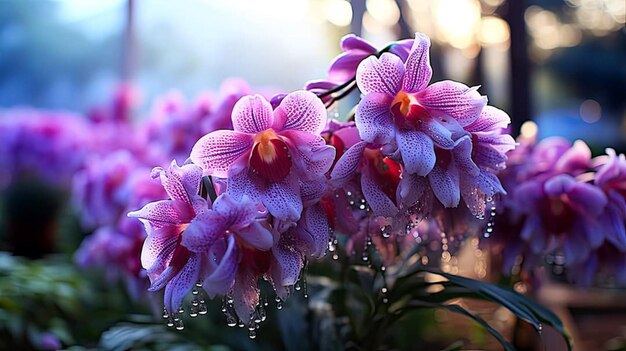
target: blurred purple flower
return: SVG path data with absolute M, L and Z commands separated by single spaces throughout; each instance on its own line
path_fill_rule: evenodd
M 191 160 L 202 167 L 205 174 L 228 179 L 227 193 L 238 199 L 245 194 L 261 202 L 275 218 L 287 222 L 296 222 L 302 212 L 306 181 L 325 183 L 324 174 L 328 171 L 334 159 L 335 150 L 326 144 L 320 133 L 326 124 L 326 111 L 322 103 L 314 94 L 304 91 L 297 91 L 286 96 L 274 112 L 269 102 L 259 95 L 247 96 L 239 100 L 234 108 L 232 116 L 235 131 L 223 130 L 212 132 L 201 138 L 192 149 Z
M 588 259 L 591 252 L 603 244 L 607 235 L 607 222 L 602 218 L 608 203 L 607 197 L 601 188 L 589 182 L 585 172 L 591 170 L 591 151 L 582 141 L 577 141 L 573 146 L 563 139 L 551 138 L 536 144 L 525 145 L 521 148 L 510 153 L 509 167 L 501 174 L 502 182 L 510 194 L 499 202 L 499 209 L 491 240 L 495 241 L 496 246 L 504 248 L 504 265 L 505 271 L 511 268 L 519 255 L 525 258 L 523 269 L 531 269 L 533 265 L 542 255 L 561 252 L 566 266 L 572 266 Z
M 62 348 L 62 344 L 60 340 L 54 333 L 50 332 L 44 332 L 36 334 L 36 338 L 35 342 L 38 348 L 42 350 L 51 350 L 49 351 L 59 350 Z
M 85 145 L 90 138 L 91 134 L 84 120 L 74 114 L 56 112 L 20 109 L 0 111 L 0 166 L 0 188 L 5 187 L 20 177 L 35 177 L 61 187 L 69 187 L 73 175 L 83 164 L 85 157 Z
M 105 156 L 92 156 L 86 163 L 85 168 L 75 174 L 72 195 L 75 206 L 78 210 L 84 227 L 89 228 L 114 224 L 129 204 L 127 202 L 130 189 L 124 185 L 136 167 L 138 162 L 129 151 L 122 150 Z

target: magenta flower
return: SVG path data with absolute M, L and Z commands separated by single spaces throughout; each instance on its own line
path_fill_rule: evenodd
M 505 193 L 494 173 L 503 168 L 506 152 L 514 147 L 514 142 L 510 136 L 502 134 L 502 130 L 510 121 L 505 113 L 490 106 L 486 107 L 487 98 L 479 95 L 475 88 L 470 88 L 460 83 L 445 81 L 428 85 L 432 74 L 428 55 L 430 40 L 418 32 L 405 64 L 399 56 L 389 53 L 382 54 L 380 58 L 371 57 L 361 63 L 357 71 L 357 83 L 364 96 L 356 111 L 356 123 L 362 139 L 368 143 L 381 145 L 386 156 L 400 160 L 403 167 L 403 177 L 398 189 L 403 203 L 407 206 L 430 201 L 430 192 L 446 207 L 456 207 L 463 196 L 468 207 L 477 215 L 484 212 L 486 200 L 497 193 Z
M 354 78 L 356 73 L 357 68 L 361 62 L 368 57 L 377 53 L 377 49 L 365 40 L 353 34 L 349 34 L 341 38 L 340 46 L 343 53 L 336 57 L 332 63 L 328 73 L 328 80 L 335 83 L 342 83 Z M 406 61 L 409 52 L 413 44 L 413 39 L 407 39 L 388 44 L 390 45 L 389 51 L 400 57 L 401 61 Z
M 201 127 L 205 120 L 209 118 L 211 110 L 211 101 L 209 97 L 205 95 L 199 97 L 195 102 L 191 103 L 186 102 L 181 94 L 177 93 L 171 93 L 156 100 L 148 121 L 144 126 L 144 132 L 151 149 L 156 150 L 162 153 L 162 158 L 173 158 L 180 162 L 184 162 L 187 158 L 195 141 L 201 137 L 204 133 Z
M 606 224 L 602 217 L 608 202 L 607 197 L 600 187 L 589 182 L 584 172 L 590 170 L 591 162 L 591 152 L 583 142 L 578 141 L 572 145 L 561 139 L 551 138 L 529 147 L 510 153 L 512 165 L 501 176 L 509 194 L 500 204 L 494 232 L 495 239 L 504 243 L 507 259 L 504 264 L 509 267 L 516 256 L 521 254 L 531 261 L 542 255 L 555 252 L 562 252 L 567 266 L 580 263 L 587 259 L 592 251 L 602 245 L 608 232 Z
M 20 109 L 8 109 L 0 111 L 0 189 L 19 179 L 26 177 L 36 178 L 47 183 L 64 188 L 69 187 L 74 173 L 83 166 L 86 154 L 84 146 L 90 139 L 92 134 L 84 120 L 81 116 L 65 113 L 38 110 Z
M 263 250 L 269 250 L 273 244 L 273 235 L 255 219 L 259 216 L 258 207 L 245 197 L 236 202 L 226 195 L 219 196 L 210 209 L 208 202 L 198 195 L 202 171 L 199 167 L 191 164 L 178 167 L 174 161 L 168 170 L 155 169 L 155 175 L 159 174 L 163 185 L 171 199 L 150 203 L 140 210 L 127 214 L 131 217 L 139 218 L 145 225 L 148 236 L 145 242 L 141 257 L 142 265 L 146 269 L 152 284 L 149 290 L 156 291 L 165 287 L 165 308 L 172 313 L 178 310 L 186 293 L 199 281 L 205 283 L 204 288 L 211 297 L 217 294 L 225 294 L 233 286 L 238 259 L 236 243 L 240 240 L 250 246 Z
M 227 193 L 239 200 L 244 194 L 260 201 L 267 209 L 271 215 L 282 221 L 296 222 L 303 208 L 302 200 L 303 182 L 310 181 L 325 182 L 321 180 L 332 164 L 335 150 L 326 144 L 320 134 L 326 123 L 326 111 L 322 103 L 313 93 L 302 91 L 288 94 L 274 112 L 269 102 L 259 95 L 247 96 L 239 100 L 234 108 L 232 116 L 234 131 L 222 130 L 209 133 L 200 139 L 192 149 L 191 160 L 202 167 L 205 174 L 228 179 Z
M 340 145 L 347 148 L 332 170 L 331 175 L 331 183 L 335 189 L 342 189 L 351 181 L 356 181 L 360 183 L 360 191 L 375 216 L 394 217 L 398 212 L 397 189 L 400 181 L 401 167 L 396 161 L 384 156 L 379 148 L 364 141 L 353 142 L 358 140 L 358 131 L 354 126 L 338 130 L 333 134 L 335 143 L 341 143 Z M 354 179 L 356 175 L 358 179 Z
M 613 244 L 619 250 L 626 251 L 626 161 L 626 157 L 622 154 L 617 155 L 613 149 L 607 149 L 606 163 L 599 167 L 595 175 L 594 183 L 604 191 L 608 199 L 608 203 L 602 217 L 601 221 L 605 226 L 604 232 L 607 240 Z
M 127 203 L 129 191 L 125 184 L 137 166 L 137 161 L 129 151 L 122 150 L 102 157 L 94 156 L 87 161 L 85 167 L 74 176 L 72 196 L 76 208 L 80 213 L 83 226 L 91 229 L 101 226 L 114 224 L 129 204 Z

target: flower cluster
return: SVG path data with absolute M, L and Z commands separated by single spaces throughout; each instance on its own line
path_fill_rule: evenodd
M 505 167 L 506 153 L 514 147 L 514 140 L 502 130 L 510 123 L 506 113 L 487 105 L 487 99 L 474 89 L 450 80 L 429 85 L 432 73 L 429 61 L 429 39 L 418 32 L 415 39 L 392 43 L 379 51 L 359 37 L 347 36 L 342 41 L 343 53 L 332 63 L 327 80 L 308 83 L 306 90 L 277 95 L 269 101 L 259 95 L 247 95 L 239 99 L 232 109 L 232 124 L 202 136 L 195 144 L 181 167 L 175 160 L 167 169 L 156 168 L 152 174 L 159 178 L 170 199 L 150 203 L 128 215 L 142 220 L 148 234 L 142 253 L 142 263 L 150 278 L 152 291 L 165 290 L 165 313 L 171 324 L 182 328 L 180 312 L 186 294 L 192 290 L 191 316 L 197 315 L 205 297 L 224 296 L 228 324 L 240 321 L 254 329 L 263 312 L 257 282 L 262 277 L 271 283 L 279 298 L 284 300 L 293 289 L 307 260 L 321 257 L 335 241 L 331 236 L 331 227 L 351 236 L 351 246 L 374 240 L 384 246 L 384 239 L 391 236 L 414 238 L 418 223 L 428 215 L 461 205 L 474 216 L 482 216 L 491 197 L 504 192 L 495 174 Z M 326 109 L 358 87 L 363 96 L 356 109 L 356 121 L 328 120 Z
M 572 144 L 561 138 L 550 138 L 537 142 L 520 137 L 521 147 L 510 154 L 509 168 L 501 175 L 503 184 L 510 194 L 502 201 L 493 231 L 495 246 L 503 248 L 504 270 L 509 273 L 514 265 L 521 262 L 523 270 L 529 270 L 547 256 L 550 262 L 558 265 L 557 273 L 565 267 L 570 273 L 570 279 L 585 285 L 590 285 L 597 270 L 615 274 L 622 284 L 626 281 L 623 272 L 626 247 L 626 234 L 625 230 L 626 210 L 623 188 L 626 183 L 626 161 L 623 155 L 618 155 L 611 149 L 607 149 L 607 155 L 593 158 L 587 145 L 579 140 Z
M 85 239 L 76 254 L 76 262 L 82 267 L 106 268 L 107 277 L 124 279 L 132 296 L 139 296 L 139 292 L 145 291 L 148 276 L 140 261 L 140 253 L 147 234 L 139 221 L 127 217 L 126 213 L 150 202 L 166 198 L 167 194 L 158 180 L 150 178 L 151 168 L 154 164 L 166 165 L 172 157 L 183 163 L 187 158 L 194 142 L 205 133 L 220 128 L 229 127 L 230 116 L 234 103 L 250 89 L 246 83 L 238 80 L 231 80 L 224 83 L 218 94 L 204 92 L 195 102 L 187 103 L 179 93 L 172 93 L 157 99 L 149 116 L 135 123 L 130 114 L 138 102 L 137 91 L 124 84 L 115 92 L 110 103 L 102 107 L 95 108 L 90 112 L 88 121 L 95 132 L 87 134 L 87 154 L 73 180 L 72 198 L 75 208 L 79 211 L 83 228 L 94 233 Z
M 81 167 L 86 155 L 83 147 L 88 141 L 88 125 L 78 116 L 67 113 L 42 111 L 22 109 L 10 109 L 0 111 L 0 173 L 0 190 L 23 178 L 34 178 L 64 188 L 70 187 L 73 174 Z

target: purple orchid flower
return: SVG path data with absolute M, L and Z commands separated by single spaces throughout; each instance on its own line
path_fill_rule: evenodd
M 262 203 L 272 216 L 282 221 L 294 222 L 299 219 L 303 206 L 302 202 L 303 182 L 310 181 L 323 182 L 324 175 L 332 165 L 335 149 L 326 145 L 320 134 L 326 124 L 326 111 L 322 103 L 314 94 L 304 91 L 297 91 L 287 95 L 274 111 L 269 102 L 259 95 L 247 96 L 239 100 L 234 108 L 232 116 L 234 131 L 222 130 L 209 133 L 200 139 L 192 149 L 191 160 L 202 167 L 205 174 L 228 179 L 227 193 L 238 199 L 246 194 Z
M 337 162 L 331 173 L 331 183 L 335 189 L 344 188 L 349 181 L 353 180 L 354 176 L 360 175 L 360 191 L 375 216 L 394 217 L 398 212 L 397 191 L 400 180 L 401 166 L 395 161 L 383 155 L 380 148 L 363 141 L 353 142 L 358 140 L 358 131 L 355 126 L 337 130 L 333 135 L 335 143 L 341 143 L 342 147 L 348 148 Z
M 431 42 L 425 35 L 418 33 L 405 63 L 396 55 L 385 53 L 379 58 L 371 57 L 361 63 L 357 71 L 357 83 L 364 96 L 356 111 L 356 123 L 362 139 L 370 143 L 382 145 L 385 152 L 401 160 L 404 168 L 400 191 L 404 203 L 408 206 L 414 205 L 423 195 L 431 191 L 445 207 L 457 207 L 463 194 L 466 204 L 477 213 L 484 208 L 485 198 L 503 190 L 494 174 L 506 158 L 504 154 L 515 144 L 512 139 L 501 134 L 502 125 L 508 124 L 508 116 L 500 110 L 486 106 L 487 100 L 474 89 L 453 81 L 445 81 L 428 85 L 432 75 L 428 53 Z M 480 189 L 481 197 L 474 196 L 476 189 Z
M 131 212 L 127 216 L 138 218 L 144 223 L 148 234 L 141 257 L 142 265 L 146 269 L 151 282 L 150 291 L 156 291 L 165 287 L 165 308 L 172 313 L 178 310 L 186 293 L 199 281 L 205 281 L 204 288 L 210 296 L 226 293 L 232 286 L 236 270 L 237 256 L 235 236 L 253 247 L 268 250 L 273 244 L 272 234 L 257 221 L 258 213 L 257 207 L 246 198 L 236 202 L 227 196 L 220 196 L 212 206 L 198 194 L 202 172 L 200 167 L 190 164 L 179 167 L 174 161 L 167 170 L 156 168 L 154 174 L 160 176 L 162 184 L 171 199 L 150 203 L 139 211 Z
M 541 255 L 558 251 L 562 252 L 567 266 L 577 264 L 587 259 L 592 251 L 603 244 L 607 231 L 602 216 L 608 203 L 607 197 L 600 187 L 588 182 L 584 172 L 591 168 L 591 151 L 581 140 L 572 145 L 561 139 L 550 138 L 530 147 L 510 152 L 510 168 L 500 176 L 510 195 L 500 201 L 500 213 L 496 218 L 494 238 L 508 238 L 515 232 L 519 240 L 505 239 L 512 251 L 505 250 L 509 259 L 504 263 L 508 267 L 512 266 L 514 258 L 520 254 L 531 261 L 535 261 Z M 532 265 L 525 265 L 526 269 Z
M 357 68 L 362 61 L 371 55 L 376 54 L 378 50 L 365 40 L 353 34 L 349 34 L 341 38 L 340 46 L 343 53 L 336 57 L 329 68 L 328 77 L 328 81 L 340 84 L 354 78 L 356 74 Z M 403 62 L 406 61 L 410 50 L 413 45 L 413 39 L 407 39 L 388 44 L 389 48 L 389 52 L 391 52 L 400 58 Z
M 103 157 L 94 156 L 87 161 L 84 169 L 79 172 L 74 176 L 72 197 L 75 207 L 80 211 L 82 223 L 85 228 L 94 228 L 115 223 L 119 217 L 129 204 L 126 202 L 128 193 L 125 187 L 126 182 L 136 167 L 137 161 L 128 151 L 122 150 Z
M 83 118 L 79 116 L 67 113 L 25 109 L 0 110 L 0 174 L 0 189 L 23 177 L 33 177 L 62 188 L 70 187 L 73 173 L 83 166 L 86 155 L 84 146 L 90 138 L 91 133 Z
M 607 149 L 606 163 L 599 167 L 595 175 L 594 184 L 602 189 L 605 193 L 608 199 L 608 203 L 602 217 L 601 221 L 606 227 L 604 231 L 607 240 L 611 242 L 619 250 L 626 251 L 626 157 L 622 154 L 617 155 L 613 149 Z

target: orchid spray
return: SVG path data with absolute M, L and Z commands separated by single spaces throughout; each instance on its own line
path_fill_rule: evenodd
M 441 308 L 467 315 L 486 327 L 506 349 L 513 349 L 510 343 L 484 321 L 459 305 L 446 303 L 455 297 L 471 295 L 501 303 L 540 330 L 545 323 L 563 331 L 559 320 L 551 312 L 516 293 L 495 286 L 443 272 L 419 255 L 426 242 L 440 239 L 447 255 L 455 237 L 443 235 L 433 240 L 427 233 L 450 231 L 451 218 L 457 219 L 455 228 L 462 233 L 465 224 L 494 211 L 494 198 L 506 193 L 497 175 L 505 167 L 506 153 L 516 147 L 513 138 L 504 131 L 510 121 L 506 113 L 487 104 L 487 98 L 478 92 L 478 88 L 451 81 L 433 82 L 429 57 L 430 39 L 418 32 L 414 39 L 393 42 L 379 50 L 352 34 L 341 39 L 342 54 L 333 61 L 326 79 L 309 82 L 303 90 L 277 95 L 269 100 L 260 95 L 242 96 L 233 107 L 231 128 L 211 131 L 195 142 L 185 163 L 153 170 L 170 199 L 153 202 L 128 214 L 143 221 L 147 234 L 140 260 L 151 281 L 150 291 L 164 290 L 164 316 L 170 325 L 182 329 L 185 295 L 193 295 L 188 310 L 193 318 L 206 309 L 205 299 L 221 296 L 228 325 L 248 325 L 251 339 L 257 336 L 258 323 L 265 319 L 266 300 L 258 285 L 263 278 L 273 286 L 278 306 L 302 286 L 307 263 L 326 256 L 328 250 L 344 273 L 328 296 L 355 309 L 365 308 L 365 320 L 350 320 L 349 342 L 377 348 L 385 344 L 385 332 L 406 312 L 420 308 Z M 362 95 L 352 114 L 341 120 L 328 117 L 328 110 L 358 89 Z M 350 295 L 356 285 L 367 293 Z M 425 277 L 439 276 L 445 283 Z M 430 289 L 438 283 L 442 290 Z

